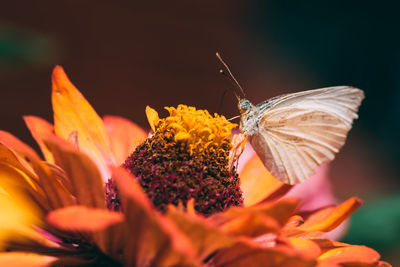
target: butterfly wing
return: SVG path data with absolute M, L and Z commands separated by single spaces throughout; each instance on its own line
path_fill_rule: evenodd
M 258 131 L 249 137 L 251 144 L 269 171 L 277 178 L 286 183 L 293 184 L 302 182 L 313 174 L 316 167 L 333 159 L 335 155 L 343 145 L 348 132 L 351 128 L 353 120 L 358 117 L 356 112 L 364 96 L 363 92 L 355 87 L 339 86 L 306 91 L 277 97 L 258 105 Z

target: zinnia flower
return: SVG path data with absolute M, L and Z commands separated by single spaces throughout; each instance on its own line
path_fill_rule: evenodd
M 68 79 L 61 67 L 55 67 L 52 78 L 53 86 L 52 98 L 54 114 L 54 126 L 39 117 L 25 116 L 25 122 L 43 152 L 44 162 L 34 150 L 9 133 L 0 131 L 0 173 L 2 181 L 13 181 L 0 184 L 0 193 L 8 199 L 2 202 L 8 209 L 1 208 L 2 218 L 9 218 L 8 223 L 0 219 L 3 240 L 0 255 L 0 266 L 120 266 L 343 266 L 391 266 L 379 260 L 378 252 L 364 246 L 346 244 L 320 237 L 339 225 L 360 206 L 361 202 L 358 198 L 351 198 L 338 206 L 300 213 L 296 210 L 300 200 L 283 197 L 292 187 L 277 181 L 264 167 L 255 154 L 237 174 L 236 163 L 245 143 L 245 137 L 241 134 L 231 137 L 231 131 L 236 125 L 229 122 L 225 117 L 183 105 L 167 108 L 169 116 L 160 119 L 155 110 L 148 107 L 146 111 L 152 131 L 150 135 L 133 123 L 120 117 L 109 116 L 101 119 L 86 100 Z M 15 221 L 16 227 L 8 227 L 10 220 Z M 22 216 L 12 216 L 18 210 Z M 19 196 L 23 196 L 24 202 L 19 201 Z

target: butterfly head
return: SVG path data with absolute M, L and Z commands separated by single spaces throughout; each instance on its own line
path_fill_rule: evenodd
M 249 111 L 253 106 L 251 102 L 249 100 L 245 99 L 240 99 L 238 105 L 238 107 L 241 113 L 245 113 Z

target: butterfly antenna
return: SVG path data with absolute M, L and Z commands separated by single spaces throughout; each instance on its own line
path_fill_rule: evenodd
M 240 90 L 243 95 L 244 98 L 245 94 L 245 93 L 243 89 L 240 85 L 236 79 L 233 75 L 228 66 L 223 60 L 218 52 L 217 51 L 216 55 L 219 60 L 223 65 L 227 71 L 229 75 L 229 77 L 224 70 L 220 70 L 221 75 L 222 74 L 229 79 L 232 84 Z M 240 98 L 235 94 L 238 99 Z
M 221 74 L 230 82 L 236 87 L 237 87 L 235 83 L 231 80 L 232 79 L 228 77 L 224 71 L 224 70 L 221 69 L 220 71 L 220 75 Z M 224 92 L 224 96 L 226 92 L 230 90 L 233 92 L 237 100 L 240 101 L 241 98 L 239 96 L 235 90 L 231 88 L 226 89 Z

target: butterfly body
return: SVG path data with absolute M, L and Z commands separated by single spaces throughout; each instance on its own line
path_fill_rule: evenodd
M 247 135 L 254 149 L 266 167 L 275 177 L 284 182 L 290 184 L 300 183 L 311 176 L 317 166 L 332 160 L 344 143 L 353 121 L 357 116 L 357 110 L 364 96 L 363 92 L 359 89 L 346 86 L 337 86 L 306 91 L 278 96 L 256 105 L 245 99 L 240 99 L 238 104 L 241 115 L 241 131 Z
M 259 122 L 261 118 L 260 117 L 261 113 L 259 109 L 248 100 L 246 99 L 241 99 L 239 102 L 238 106 L 241 113 L 241 131 L 248 136 L 252 136 L 258 132 L 258 122 Z

